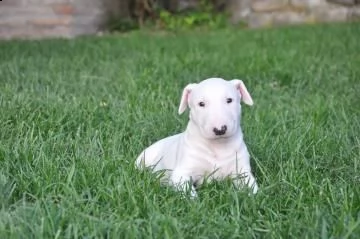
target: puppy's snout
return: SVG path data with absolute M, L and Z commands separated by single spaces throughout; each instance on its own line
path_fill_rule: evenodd
M 216 133 L 214 134 L 219 136 L 220 135 L 224 135 L 226 133 L 227 127 L 228 126 L 225 125 L 221 126 L 221 129 L 215 128 L 217 127 L 213 128 L 213 132 Z

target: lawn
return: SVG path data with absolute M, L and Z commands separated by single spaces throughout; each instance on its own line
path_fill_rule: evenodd
M 295 238 L 360 238 L 360 25 L 356 23 L 309 26 L 285 27 L 277 29 L 232 31 L 226 30 L 199 33 L 163 34 L 137 33 L 99 37 L 84 37 L 73 40 L 14 41 L 0 42 L 0 238 Z M 253 170 L 261 191 L 255 196 L 249 196 L 246 191 L 235 190 L 228 181 L 206 184 L 199 191 L 199 199 L 192 200 L 181 197 L 170 188 L 161 186 L 156 178 L 148 172 L 138 172 L 132 164 L 142 149 L 158 139 L 183 131 L 189 114 L 177 115 L 181 91 L 186 84 L 214 76 L 229 79 L 238 78 L 244 81 L 254 100 L 254 106 L 243 106 L 242 126 L 251 157 Z

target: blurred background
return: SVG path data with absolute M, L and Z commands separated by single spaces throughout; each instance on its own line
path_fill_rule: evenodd
M 354 21 L 360 19 L 360 0 L 1 0 L 0 5 L 0 39 L 23 38 L 68 37 L 75 37 L 81 35 L 101 34 L 107 32 L 123 32 L 141 29 L 174 30 L 199 29 L 211 29 L 228 27 L 247 28 L 269 27 L 293 24 L 312 24 L 326 22 L 335 22 Z

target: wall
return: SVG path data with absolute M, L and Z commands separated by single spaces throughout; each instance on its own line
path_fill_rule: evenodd
M 232 21 L 236 23 L 240 21 L 247 23 L 248 26 L 253 28 L 258 27 L 263 27 L 284 25 L 293 24 L 324 22 L 339 22 L 359 20 L 360 18 L 360 1 L 356 0 L 243 0 L 239 1 L 233 0 L 230 7 L 233 9 L 237 9 L 232 16 Z
M 120 0 L 2 0 L 0 3 L 0 38 L 4 39 L 19 38 L 67 37 L 73 37 L 84 34 L 95 34 L 102 28 L 109 13 L 126 14 L 126 6 L 122 4 Z M 322 22 L 360 20 L 360 0 L 228 0 L 230 3 L 230 8 L 232 12 L 231 22 L 237 23 L 241 21 L 247 23 L 249 27 L 261 27 L 290 24 Z M 179 0 L 186 5 L 196 0 Z
M 95 33 L 103 25 L 106 14 L 104 4 L 99 0 L 2 0 L 0 3 L 0 38 L 6 39 L 15 38 L 30 38 L 53 37 L 71 37 L 83 34 L 90 34 Z

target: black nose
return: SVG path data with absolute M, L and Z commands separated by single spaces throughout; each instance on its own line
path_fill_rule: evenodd
M 215 135 L 224 135 L 226 133 L 227 127 L 228 126 L 224 125 L 220 128 L 222 129 L 214 128 L 213 129 L 214 134 L 215 132 Z

